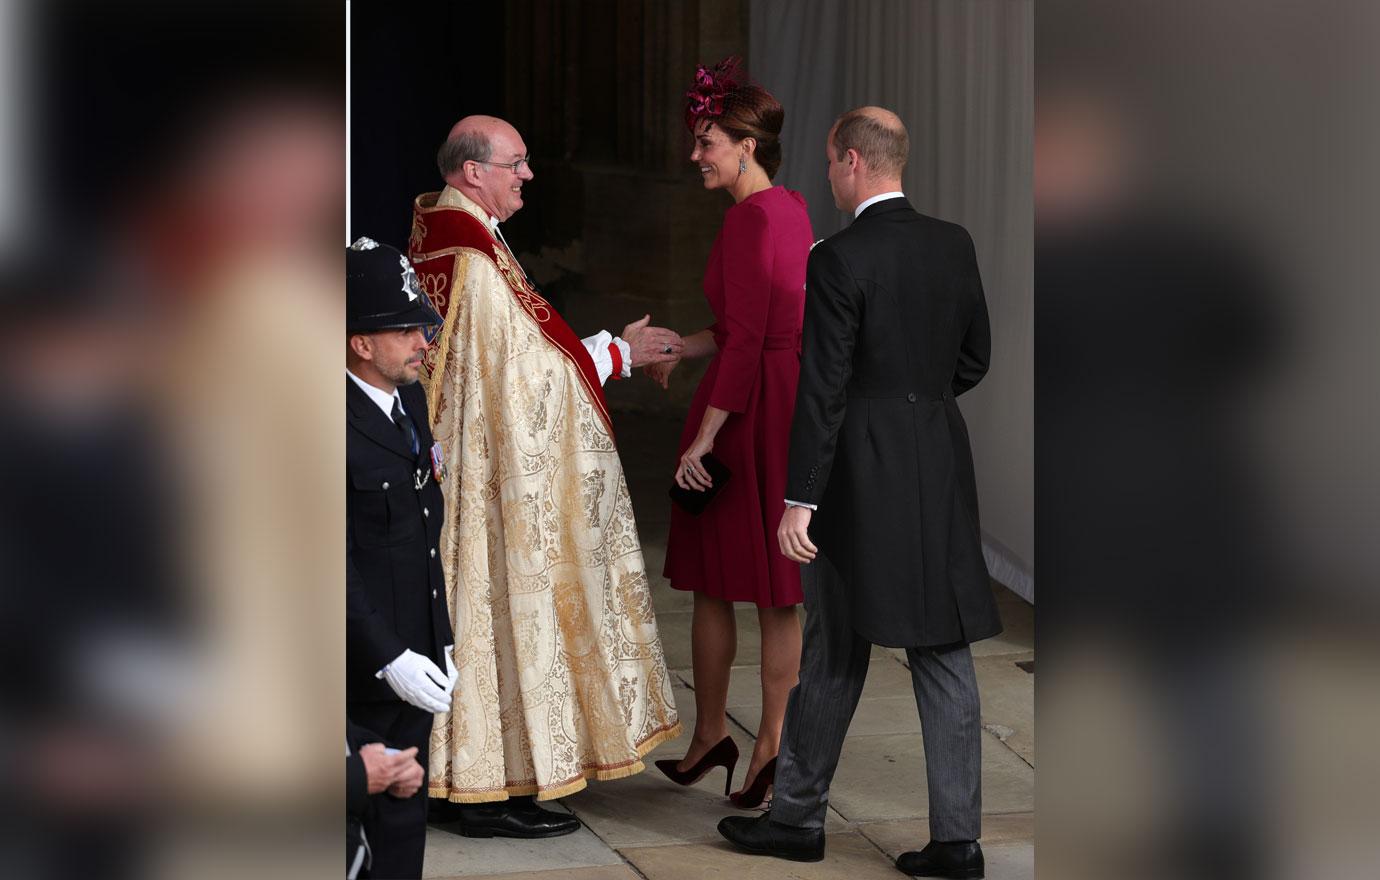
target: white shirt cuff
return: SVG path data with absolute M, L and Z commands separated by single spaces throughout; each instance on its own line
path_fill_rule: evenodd
M 789 499 L 785 499 L 785 503 L 787 507 L 801 507 L 816 511 L 818 510 L 818 505 L 800 502 Z
M 601 386 L 606 383 L 613 371 L 612 357 L 607 348 L 614 338 L 606 331 L 601 331 L 596 335 L 582 339 L 582 343 L 587 350 L 596 368 Z

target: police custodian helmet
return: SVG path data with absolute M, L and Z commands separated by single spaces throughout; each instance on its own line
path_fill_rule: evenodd
M 405 255 L 396 249 L 361 236 L 346 250 L 347 333 L 362 333 L 397 328 L 425 327 L 429 338 L 440 327 L 442 320 L 419 285 L 415 271 Z

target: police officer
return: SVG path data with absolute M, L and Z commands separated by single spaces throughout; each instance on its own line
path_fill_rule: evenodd
M 448 711 L 457 674 L 451 657 L 453 645 L 438 547 L 443 509 L 439 450 L 434 450 L 425 395 L 417 380 L 429 337 L 440 324 L 407 259 L 396 249 L 362 237 L 347 248 L 347 712 L 352 722 L 370 729 L 401 750 L 417 746 L 417 758 L 425 768 L 433 714 Z M 367 877 L 420 878 L 426 831 L 426 786 L 405 800 L 387 794 L 374 798 L 363 825 L 372 854 Z

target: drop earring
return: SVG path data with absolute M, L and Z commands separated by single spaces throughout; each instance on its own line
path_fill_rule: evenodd
M 746 173 L 747 167 L 745 159 L 740 159 L 739 168 L 739 174 Z

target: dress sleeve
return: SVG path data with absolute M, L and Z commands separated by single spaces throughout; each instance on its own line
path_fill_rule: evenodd
M 714 407 L 732 412 L 743 412 L 760 370 L 761 356 L 771 297 L 771 281 L 774 256 L 766 211 L 756 205 L 740 205 L 727 211 L 723 231 L 724 313 L 719 327 L 725 337 L 719 356 L 718 372 L 709 402 Z

